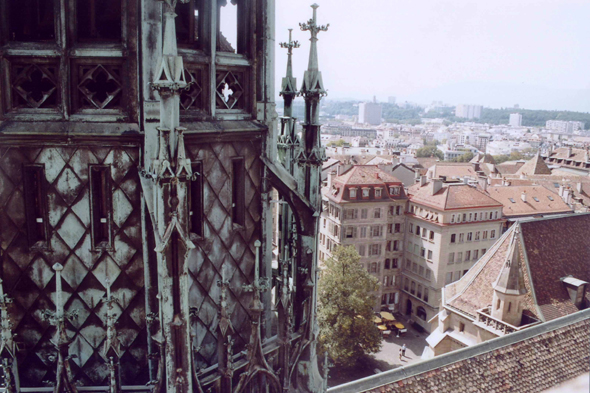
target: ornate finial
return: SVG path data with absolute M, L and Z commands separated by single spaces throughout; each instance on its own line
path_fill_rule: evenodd
M 292 38 L 292 33 L 293 29 L 288 29 L 289 33 L 289 40 L 288 42 L 284 42 L 279 44 L 282 48 L 286 48 L 288 51 L 288 56 L 292 55 L 292 50 L 300 47 L 300 43 L 297 40 L 293 41 Z

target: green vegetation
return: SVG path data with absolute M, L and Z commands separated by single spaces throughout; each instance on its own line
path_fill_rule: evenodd
M 375 353 L 380 349 L 382 338 L 380 332 L 373 323 L 373 307 L 377 299 L 370 293 L 378 290 L 378 279 L 370 275 L 360 262 L 360 257 L 354 246 L 336 248 L 332 257 L 325 262 L 325 268 L 321 273 L 318 288 L 318 320 L 320 328 L 319 341 L 323 349 L 327 350 L 331 358 L 339 366 L 352 366 L 360 358 L 366 354 Z
M 471 151 L 467 151 L 467 152 L 460 156 L 454 158 L 449 161 L 453 162 L 468 162 L 472 160 L 474 156 L 474 155 Z
M 444 155 L 442 151 L 438 150 L 436 146 L 426 146 L 417 150 L 416 153 L 416 157 L 436 157 L 440 160 L 442 161 L 444 159 Z
M 527 160 L 532 158 L 538 150 L 531 148 L 525 149 L 521 152 L 513 152 L 509 155 L 499 155 L 493 156 L 497 164 L 508 161 Z
M 333 147 L 341 147 L 345 145 L 345 141 L 342 139 L 337 140 L 339 141 L 333 141 L 329 143 L 328 142 L 328 146 Z

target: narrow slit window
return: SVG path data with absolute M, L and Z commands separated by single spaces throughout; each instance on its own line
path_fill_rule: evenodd
M 192 0 L 187 3 L 178 2 L 175 11 L 177 15 L 175 20 L 177 39 L 179 44 L 195 48 L 199 41 L 199 18 L 202 13 L 201 8 L 202 0 Z
M 223 52 L 238 53 L 237 48 L 238 50 L 238 24 L 239 8 L 235 0 L 218 0 L 219 9 L 218 16 L 218 27 L 217 50 Z
M 25 202 L 28 236 L 30 246 L 36 245 L 39 242 L 48 241 L 46 221 L 46 194 L 44 188 L 44 168 L 41 166 L 25 166 L 24 171 L 24 182 Z
M 43 41 L 51 41 L 55 40 L 54 10 L 54 1 L 50 0 L 10 0 L 8 3 L 8 12 L 9 18 L 5 19 L 9 22 L 9 40 L 14 41 L 36 42 Z
M 107 247 L 110 243 L 110 194 L 109 167 L 103 167 L 93 166 L 90 171 L 91 201 L 92 224 L 93 244 L 94 247 Z
M 77 0 L 76 9 L 78 37 L 78 41 L 111 42 L 120 41 L 121 37 L 122 25 L 121 21 L 122 17 L 122 9 L 121 0 Z
M 245 179 L 244 160 L 240 158 L 238 159 L 233 159 L 232 164 L 232 214 L 232 220 L 234 224 L 240 225 L 244 226 L 245 216 Z
M 189 221 L 190 232 L 191 232 L 199 236 L 203 236 L 203 186 L 202 167 L 202 163 L 195 163 L 192 165 L 193 179 L 190 184 Z

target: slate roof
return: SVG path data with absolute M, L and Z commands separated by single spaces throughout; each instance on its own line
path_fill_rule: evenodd
M 432 181 L 422 186 L 418 183 L 412 186 L 407 190 L 411 201 L 427 205 L 440 210 L 446 210 L 466 208 L 484 207 L 501 206 L 499 202 L 477 189 L 465 184 L 446 184 L 436 193 L 432 196 Z
M 538 152 L 531 160 L 527 161 L 524 165 L 519 168 L 515 174 L 518 175 L 522 174 L 529 175 L 551 175 L 551 171 L 541 157 Z
M 493 346 L 494 349 L 466 358 L 455 352 L 415 365 L 417 373 L 409 373 L 412 368 L 408 367 L 406 373 L 395 374 L 403 377 L 376 388 L 355 390 L 357 392 L 380 393 L 422 393 L 426 392 L 449 393 L 477 393 L 482 392 L 509 393 L 530 393 L 543 391 L 588 372 L 590 368 L 590 347 L 587 343 L 590 339 L 590 320 L 587 319 L 501 347 Z M 434 368 L 428 367 L 430 363 L 438 362 L 441 366 Z M 354 387 L 350 385 L 350 389 L 341 391 L 353 391 Z M 479 344 L 491 346 L 491 342 Z M 333 392 L 340 391 L 334 387 Z M 473 351 L 476 346 L 468 349 Z M 362 380 L 356 384 L 361 385 Z
M 590 282 L 590 237 L 587 232 L 590 227 L 590 214 L 577 214 L 564 216 L 517 222 L 492 247 L 459 281 L 445 287 L 446 304 L 475 317 L 477 310 L 492 304 L 493 285 L 501 275 L 502 270 L 510 251 L 510 242 L 516 230 L 520 231 L 520 236 L 516 234 L 519 244 L 519 263 L 526 294 L 524 298 L 524 309 L 530 314 L 541 320 L 548 321 L 580 311 L 572 302 L 567 290 L 560 279 L 569 275 L 583 281 Z M 586 299 L 590 302 L 590 287 L 586 294 Z
M 506 217 L 515 217 L 536 215 L 543 214 L 550 214 L 571 212 L 572 210 L 561 198 L 552 191 L 542 186 L 524 185 L 521 186 L 512 185 L 508 186 L 497 186 L 487 187 L 487 194 L 499 202 L 503 205 L 503 215 Z M 526 193 L 526 201 L 521 200 L 522 192 Z

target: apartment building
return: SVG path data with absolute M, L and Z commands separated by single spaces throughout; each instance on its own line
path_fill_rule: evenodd
M 428 181 L 423 176 L 420 182 L 408 189 L 408 210 L 406 214 L 405 249 L 402 270 L 401 299 L 401 312 L 409 316 L 426 330 L 431 331 L 428 321 L 438 313 L 441 297 L 441 288 L 461 278 L 501 235 L 503 222 L 502 215 L 502 204 L 474 187 L 466 184 L 444 184 L 439 178 Z
M 335 246 L 355 246 L 361 258 L 361 262 L 368 271 L 379 279 L 380 285 L 375 306 L 375 311 L 385 307 L 398 312 L 400 299 L 400 271 L 403 254 L 404 214 L 407 201 L 402 182 L 376 166 L 356 165 L 340 175 L 328 174 L 328 184 L 323 193 L 323 208 L 320 232 L 319 264 L 330 257 Z

